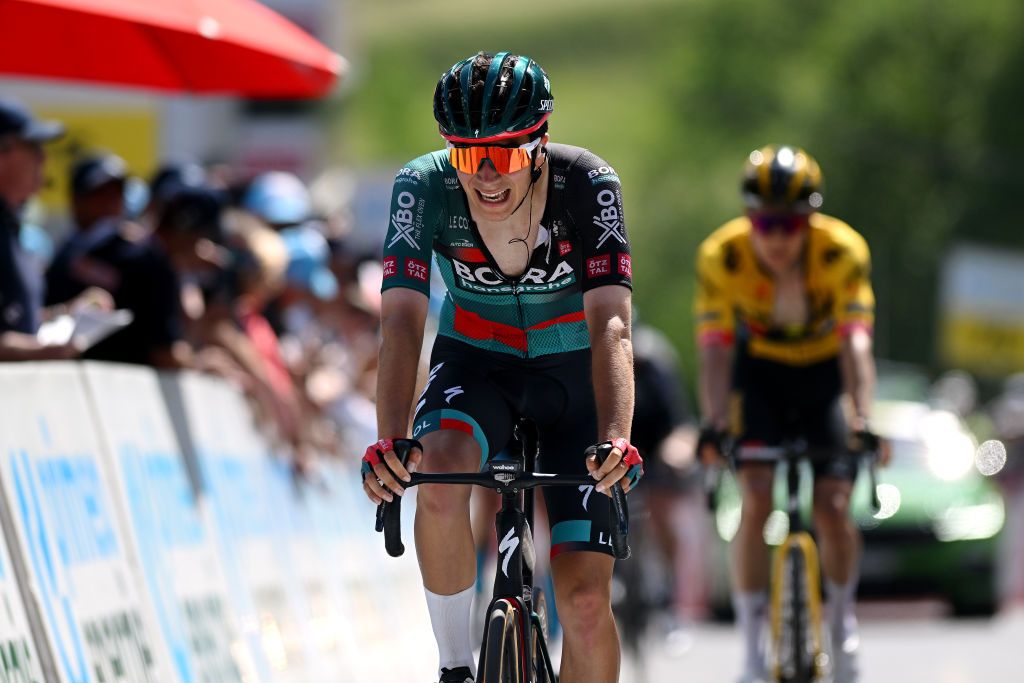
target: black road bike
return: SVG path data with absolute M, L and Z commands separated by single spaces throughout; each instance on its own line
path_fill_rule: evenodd
M 468 484 L 493 489 L 502 496 L 502 504 L 495 521 L 499 556 L 495 574 L 493 596 L 488 607 L 478 666 L 478 683 L 558 683 L 547 645 L 547 602 L 542 589 L 533 585 L 535 557 L 532 530 L 535 488 L 545 486 L 589 486 L 595 483 L 590 474 L 568 475 L 533 472 L 539 453 L 539 441 L 535 425 L 524 418 L 517 423 L 514 436 L 522 447 L 509 450 L 523 453 L 518 459 L 489 461 L 479 472 L 455 473 L 412 473 L 410 482 L 400 482 L 406 489 L 422 484 Z M 392 502 L 382 502 L 377 509 L 376 530 L 384 532 L 386 551 L 395 558 L 405 553 L 401 537 L 401 496 L 395 496 Z M 613 524 L 610 535 L 615 558 L 626 559 L 630 553 L 627 541 L 629 522 L 625 493 L 617 483 L 612 489 Z M 395 439 L 395 453 L 404 465 L 412 448 L 422 448 L 416 440 Z M 595 452 L 601 464 L 612 450 L 610 445 L 588 448 L 587 457 Z

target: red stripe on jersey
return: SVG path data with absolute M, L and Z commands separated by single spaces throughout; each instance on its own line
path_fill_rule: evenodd
M 470 424 L 464 421 L 452 418 L 442 418 L 440 422 L 440 429 L 444 430 L 447 429 L 451 429 L 464 432 L 472 436 L 473 434 L 473 426 Z
M 454 330 L 458 333 L 475 340 L 493 340 L 525 353 L 528 349 L 526 333 L 522 330 L 516 327 L 484 319 L 480 315 L 455 305 Z
M 531 326 L 527 329 L 534 330 L 544 329 L 553 325 L 562 323 L 577 322 L 585 320 L 585 315 L 584 311 L 578 311 L 553 318 Z
M 453 247 L 452 252 L 453 256 L 459 260 L 470 263 L 486 263 L 486 258 L 481 249 L 470 247 Z

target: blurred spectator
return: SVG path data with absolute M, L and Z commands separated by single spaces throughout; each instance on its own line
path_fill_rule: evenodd
M 1005 498 L 1006 512 L 1006 524 L 1002 532 L 999 562 L 999 591 L 1003 609 L 1024 614 L 1024 373 L 1018 373 L 1005 380 L 1002 394 L 994 401 L 991 412 L 996 435 L 1006 447 L 1006 461 L 997 478 Z
M 705 616 L 707 591 L 706 551 L 708 547 L 706 511 L 699 467 L 695 459 L 698 432 L 688 405 L 676 355 L 670 343 L 658 329 L 636 322 L 637 317 L 634 313 L 633 348 L 636 394 L 631 439 L 643 456 L 648 473 L 644 493 L 650 513 L 651 531 L 668 575 L 673 579 L 670 589 L 671 607 L 665 632 L 669 649 L 679 654 L 692 644 L 692 627 L 695 620 Z
M 286 227 L 298 225 L 312 219 L 312 201 L 308 190 L 301 180 L 291 173 L 276 171 L 272 171 L 260 175 L 253 179 L 244 193 L 241 204 L 243 208 L 257 216 L 273 228 L 279 230 Z
M 73 216 L 77 229 L 61 249 L 47 272 L 47 301 L 51 302 L 73 296 L 92 286 L 99 286 L 111 293 L 118 308 L 130 310 L 134 317 L 132 323 L 90 348 L 83 356 L 90 359 L 140 364 L 163 368 L 178 368 L 189 364 L 189 350 L 183 339 L 178 280 L 167 254 L 157 240 L 151 239 L 139 225 L 124 219 L 124 187 L 128 172 L 123 160 L 111 154 L 99 154 L 81 158 L 72 168 L 71 181 Z
M 23 105 L 9 100 L 0 100 L 0 361 L 61 359 L 77 357 L 81 350 L 74 340 L 53 346 L 40 343 L 35 336 L 42 321 L 63 311 L 66 307 L 43 309 L 43 283 L 35 263 L 22 242 L 22 228 L 19 216 L 25 205 L 42 187 L 46 154 L 44 145 L 62 136 L 65 128 L 58 121 L 37 121 Z M 97 290 L 75 292 L 81 296 L 67 305 L 71 308 L 93 304 L 106 308 L 110 307 L 109 296 Z
M 181 164 L 163 164 L 150 179 L 148 204 L 140 217 L 140 222 L 147 228 L 154 229 L 159 218 L 170 199 L 184 189 L 201 189 L 206 187 L 206 173 L 202 167 L 194 163 L 185 163 Z
M 196 343 L 217 349 L 238 372 L 239 381 L 253 399 L 264 427 L 270 428 L 270 436 L 291 449 L 297 469 L 304 471 L 311 461 L 311 452 L 305 439 L 303 407 L 301 397 L 282 355 L 278 338 L 263 312 L 268 302 L 283 290 L 288 262 L 287 249 L 281 237 L 256 217 L 244 212 L 232 211 L 225 219 L 231 251 L 231 261 L 216 282 L 209 282 L 203 289 L 206 309 L 202 319 L 193 321 L 191 328 Z

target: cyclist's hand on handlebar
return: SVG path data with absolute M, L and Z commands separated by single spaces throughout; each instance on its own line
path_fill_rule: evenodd
M 726 431 L 713 426 L 703 426 L 700 431 L 696 449 L 701 463 L 706 467 L 723 467 L 727 465 L 724 446 L 727 435 Z
M 879 466 L 884 467 L 888 465 L 891 459 L 891 442 L 887 439 L 880 437 L 872 431 L 864 424 L 861 428 L 856 428 L 851 431 L 848 445 L 851 451 L 858 453 L 874 452 L 877 456 L 877 462 Z
M 410 481 L 410 472 L 415 471 L 422 457 L 422 452 L 416 448 L 412 449 L 406 466 L 403 466 L 393 448 L 394 439 L 381 439 L 367 448 L 362 459 L 362 481 L 364 492 L 373 503 L 378 504 L 383 501 L 392 502 L 394 494 L 403 495 L 405 489 L 398 481 Z
M 599 482 L 594 489 L 610 496 L 610 487 L 620 480 L 624 492 L 628 492 L 637 486 L 644 473 L 643 460 L 634 446 L 625 438 L 618 438 L 598 445 L 612 445 L 612 450 L 602 464 L 598 464 L 596 453 L 586 458 L 586 465 L 591 475 Z

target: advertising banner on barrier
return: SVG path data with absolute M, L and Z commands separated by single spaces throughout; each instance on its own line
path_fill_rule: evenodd
M 43 680 L 40 658 L 32 636 L 25 607 L 16 579 L 13 564 L 2 529 L 0 529 L 0 683 L 19 683 L 26 681 L 34 683 Z
M 318 670 L 323 680 L 353 679 L 353 669 L 364 652 L 362 638 L 353 621 L 353 613 L 341 591 L 341 584 L 318 539 L 306 502 L 310 487 L 309 482 L 297 481 L 287 460 L 267 456 L 264 460 L 267 505 L 274 510 L 272 536 L 281 561 L 280 568 L 290 590 L 298 589 L 292 597 L 306 614 L 305 620 Z
M 156 682 L 172 680 L 168 655 L 153 619 L 139 592 L 139 581 L 127 559 L 125 537 L 101 458 L 101 445 L 93 426 L 79 368 L 71 363 L 6 365 L 0 373 L 0 431 L 3 435 L 3 449 L 0 455 L 0 478 L 12 517 L 19 554 L 23 558 L 61 683 L 104 683 L 108 681 Z
M 161 392 L 158 377 L 150 368 L 89 362 L 84 368 L 86 384 L 109 463 L 115 496 L 125 516 L 123 525 L 131 532 L 126 540 L 143 579 L 179 683 L 230 683 L 256 679 L 252 657 L 237 625 L 228 596 L 228 586 L 218 552 L 211 511 L 198 499 L 191 483 Z
M 344 663 L 329 637 L 319 639 L 328 644 L 328 653 L 317 651 L 318 641 L 311 628 L 313 613 L 295 571 L 296 558 L 282 538 L 281 506 L 291 504 L 276 493 L 269 480 L 271 463 L 266 443 L 256 431 L 251 411 L 240 394 L 217 380 L 188 373 L 180 378 L 182 404 L 204 491 L 211 500 L 235 609 L 242 615 L 244 632 L 259 646 L 270 671 L 262 677 L 297 683 L 322 680 L 349 680 L 341 671 Z
M 358 632 L 361 656 L 353 661 L 355 680 L 427 680 L 437 665 L 437 650 L 433 639 L 415 552 L 412 544 L 415 490 L 406 496 L 403 506 L 403 534 L 408 550 L 402 558 L 392 558 L 386 553 L 382 534 L 374 532 L 376 508 L 363 495 L 357 457 L 351 464 L 327 463 L 320 469 L 320 485 L 306 489 L 304 499 L 319 541 L 321 562 L 331 567 L 345 601 L 350 627 Z M 402 642 L 402 657 L 392 656 L 394 642 Z

